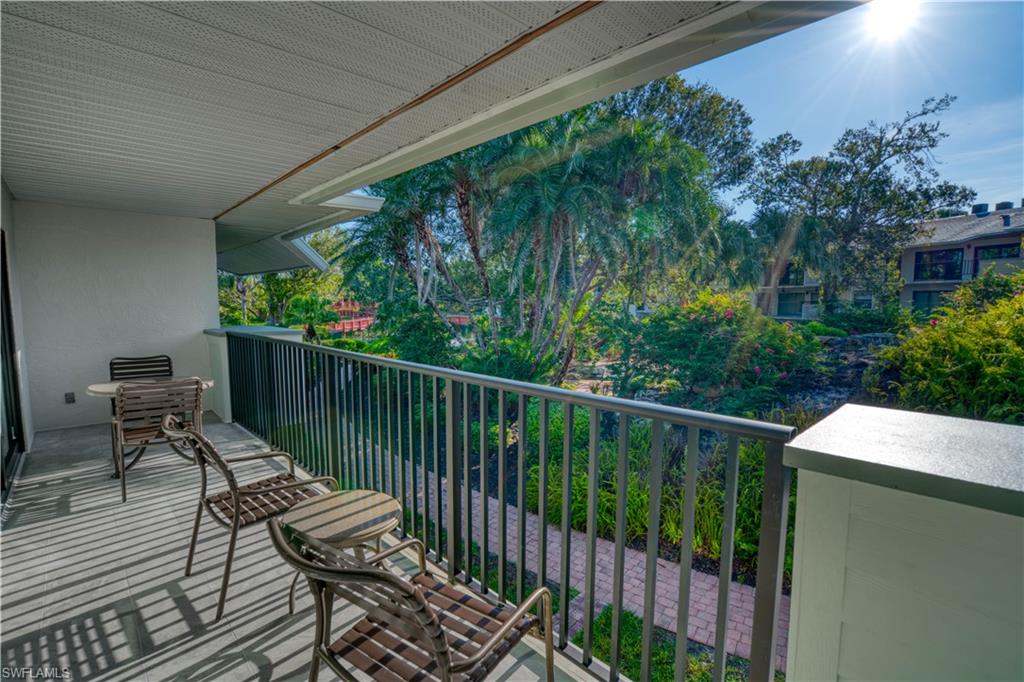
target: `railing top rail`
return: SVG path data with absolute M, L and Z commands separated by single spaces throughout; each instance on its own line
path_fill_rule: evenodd
M 625 413 L 633 416 L 661 420 L 668 423 L 719 431 L 767 441 L 789 442 L 798 430 L 794 427 L 755 420 L 628 399 L 594 394 L 451 369 L 421 364 L 390 358 L 336 349 L 325 346 L 269 337 L 261 334 L 231 329 L 224 332 L 228 335 L 251 338 L 265 343 L 304 348 L 308 350 L 358 361 L 511 392 L 592 407 L 600 410 Z

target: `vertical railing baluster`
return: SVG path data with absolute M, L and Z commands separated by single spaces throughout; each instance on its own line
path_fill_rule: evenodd
M 394 441 L 393 421 L 391 368 L 385 368 L 386 408 L 387 433 L 386 444 L 386 451 L 387 485 L 386 489 L 392 497 L 397 497 L 397 493 L 394 458 L 394 451 L 393 447 Z
M 538 589 L 545 586 L 547 578 L 547 513 L 548 509 L 547 490 L 548 486 L 549 428 L 549 402 L 547 398 L 540 398 L 539 403 L 539 431 L 538 454 L 538 509 L 537 584 Z
M 504 390 L 498 389 L 498 455 L 497 468 L 498 504 L 498 563 L 497 568 L 498 596 L 500 601 L 505 601 L 507 597 L 506 583 L 507 547 L 507 411 L 507 396 Z
M 405 402 L 403 398 L 404 383 L 402 379 L 402 371 L 398 370 L 396 380 L 396 391 L 397 453 L 398 477 L 400 489 L 400 493 L 398 497 L 402 504 L 403 512 L 400 527 L 400 532 L 404 538 L 408 533 L 408 529 L 405 517 L 404 510 L 408 509 L 406 455 L 405 445 L 406 441 L 405 435 L 407 430 L 403 413 Z
M 486 594 L 489 588 L 489 573 L 488 569 L 489 551 L 488 537 L 489 525 L 489 501 L 488 460 L 489 456 L 488 429 L 488 409 L 487 388 L 481 384 L 479 388 L 479 426 L 480 430 L 479 439 L 479 493 L 480 501 L 478 522 L 480 530 L 480 577 L 481 591 Z
M 375 489 L 382 492 L 386 490 L 384 479 L 384 437 L 382 403 L 383 399 L 383 385 L 384 368 L 378 364 L 375 368 L 376 386 L 376 396 L 375 415 L 377 431 L 375 451 L 374 454 L 376 458 Z
M 727 631 L 732 563 L 734 547 L 738 469 L 739 457 L 738 453 L 739 437 L 730 434 L 727 439 L 727 449 L 725 475 L 723 530 L 721 549 L 714 660 L 712 679 L 718 682 L 724 682 L 725 678 L 727 654 Z
M 422 469 L 421 490 L 423 510 L 422 519 L 421 540 L 425 548 L 429 548 L 428 539 L 428 532 L 430 519 L 429 492 L 428 452 L 427 443 L 427 401 L 426 397 L 427 375 L 419 374 L 420 398 L 420 456 Z
M 644 589 L 643 634 L 641 656 L 641 680 L 651 679 L 651 663 L 654 638 L 654 626 L 657 574 L 657 565 L 660 531 L 660 512 L 664 440 L 664 422 L 655 419 L 651 426 L 650 467 L 648 476 L 649 492 L 646 557 Z M 677 639 L 677 646 L 685 647 L 686 637 Z
M 574 440 L 573 439 L 574 405 L 566 400 L 563 404 L 563 442 L 561 490 L 561 544 L 559 594 L 559 635 L 558 646 L 563 649 L 568 645 L 569 609 L 569 596 L 571 581 L 571 568 L 572 474 Z
M 461 388 L 457 382 L 447 379 L 445 383 L 445 413 L 446 434 L 445 445 L 446 479 L 447 555 L 448 581 L 454 584 L 458 570 L 458 557 L 459 493 L 458 489 L 459 441 L 457 436 L 458 422 L 461 411 L 458 404 L 461 396 Z
M 340 433 L 339 411 L 337 383 L 337 357 L 332 355 L 326 355 L 326 387 L 328 399 L 329 453 L 329 459 L 330 465 L 329 474 L 337 480 L 340 478 L 340 458 L 341 454 L 339 437 Z
M 432 380 L 431 394 L 432 398 L 432 457 L 434 472 L 434 490 L 435 526 L 434 531 L 435 555 L 439 562 L 442 556 L 442 481 L 440 465 L 440 420 L 438 396 L 438 379 L 435 375 Z
M 761 524 L 759 535 L 758 556 L 752 634 L 750 679 L 768 682 L 774 678 L 778 625 L 786 546 L 791 479 L 792 471 L 783 464 L 783 443 L 772 441 L 765 443 L 764 473 L 762 499 Z
M 516 555 L 516 575 L 515 579 L 516 603 L 521 604 L 524 597 L 524 584 L 526 557 L 526 461 L 528 449 L 528 409 L 529 399 L 526 394 L 520 393 L 518 397 L 517 491 L 517 532 Z
M 613 559 L 612 608 L 609 667 L 609 678 L 615 681 L 619 676 L 619 665 L 621 653 L 621 623 L 623 604 L 624 558 L 626 514 L 626 503 L 629 450 L 629 414 L 620 413 L 618 424 L 618 444 L 616 476 L 616 496 L 615 533 Z
M 359 363 L 358 370 L 355 374 L 356 390 L 355 388 L 356 402 L 360 408 L 356 423 L 359 427 L 359 444 L 355 452 L 355 486 L 362 488 L 366 487 L 367 467 L 367 421 L 366 396 L 367 388 L 364 382 L 367 367 L 367 363 Z
M 596 538 L 599 456 L 598 448 L 599 426 L 598 422 L 599 416 L 598 410 L 592 406 L 589 415 L 589 432 L 587 494 L 587 510 L 586 555 L 584 597 L 584 612 L 583 617 L 584 633 L 582 653 L 582 663 L 586 666 L 592 662 L 593 632 L 593 624 L 595 613 L 595 594 Z
M 465 580 L 467 585 L 471 583 L 473 574 L 472 553 L 472 497 L 471 470 L 472 446 L 470 441 L 471 431 L 471 407 L 472 399 L 469 383 L 462 383 L 462 446 L 461 450 L 463 467 L 460 484 L 462 493 L 462 499 L 461 508 L 463 513 L 464 563 Z
M 680 570 L 677 607 L 677 637 L 684 643 L 688 634 L 690 594 L 694 535 L 694 519 L 696 495 L 697 472 L 699 459 L 700 429 L 692 425 L 687 427 L 687 444 L 685 454 L 686 471 L 684 488 L 683 533 L 680 548 Z M 675 679 L 680 682 L 686 679 L 688 655 L 685 646 L 677 646 L 675 656 Z
M 410 480 L 409 499 L 404 499 L 402 503 L 412 510 L 409 534 L 415 538 L 417 534 L 417 503 L 416 498 L 418 485 L 417 478 L 414 425 L 415 421 L 414 398 L 414 379 L 413 372 L 409 371 L 407 375 L 407 399 L 408 437 L 409 445 L 408 449 L 409 459 L 408 467 Z

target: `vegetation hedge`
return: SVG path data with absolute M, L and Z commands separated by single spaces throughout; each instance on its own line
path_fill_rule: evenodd
M 693 549 L 696 556 L 715 562 L 720 560 L 725 485 L 725 442 L 720 439 L 702 441 L 695 504 Z M 743 439 L 740 445 L 734 557 L 741 577 L 756 568 L 764 467 L 764 444 Z M 626 483 L 626 523 L 624 531 L 626 542 L 641 549 L 645 546 L 650 495 L 650 453 L 651 425 L 645 420 L 635 420 L 629 426 L 628 471 Z M 671 429 L 667 432 L 660 515 L 660 554 L 677 558 L 683 536 L 684 489 L 686 464 L 685 431 Z M 598 450 L 597 535 L 612 540 L 615 535 L 618 448 L 616 425 L 602 424 Z M 573 529 L 586 531 L 589 448 L 589 411 L 576 410 L 573 420 L 570 521 Z M 549 416 L 547 495 L 547 520 L 553 524 L 561 524 L 564 416 L 560 409 L 552 409 Z M 539 510 L 539 467 L 537 453 L 540 434 L 538 409 L 532 404 L 527 415 L 528 442 L 526 494 L 527 508 L 535 513 Z M 767 415 L 774 420 L 804 426 L 817 417 L 809 412 Z M 790 510 L 785 573 L 791 575 L 795 493 L 795 480 Z
M 797 333 L 792 327 L 769 318 L 752 306 L 743 294 L 714 293 L 706 290 L 683 306 L 663 307 L 639 324 L 635 338 L 623 343 L 621 359 L 613 368 L 620 395 L 643 389 L 654 389 L 664 394 L 660 402 L 726 413 L 752 415 L 771 408 L 788 392 L 821 370 L 822 347 L 815 338 Z
M 624 610 L 621 615 L 619 634 L 620 670 L 628 679 L 641 680 L 641 661 L 643 642 L 643 620 L 631 612 Z M 675 634 L 660 627 L 655 627 L 651 645 L 651 655 L 650 682 L 670 682 L 675 679 L 675 652 L 679 641 Z M 711 682 L 713 669 L 712 648 L 685 639 L 688 653 L 686 679 L 701 682 Z M 595 619 L 593 627 L 593 655 L 599 660 L 608 661 L 611 654 L 612 607 L 605 607 Z M 726 661 L 725 679 L 729 682 L 742 682 L 749 678 L 749 661 L 729 654 Z M 583 645 L 583 631 L 579 630 L 571 639 L 578 647 Z M 776 682 L 782 682 L 785 678 L 783 674 L 776 672 L 775 677 Z
M 865 375 L 865 385 L 875 396 L 898 407 L 1024 425 L 1024 272 L 1009 276 L 990 273 L 957 289 L 948 300 L 948 305 L 936 311 L 930 319 L 903 334 L 898 345 L 882 350 L 876 366 Z

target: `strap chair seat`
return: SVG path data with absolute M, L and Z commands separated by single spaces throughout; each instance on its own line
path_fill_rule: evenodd
M 246 484 L 237 487 L 240 494 L 238 510 L 240 527 L 284 513 L 300 502 L 323 493 L 322 490 L 299 479 L 292 473 L 281 473 L 276 475 Z M 210 495 L 205 498 L 208 508 L 222 516 L 227 524 L 231 523 L 236 513 L 231 490 L 227 490 Z M 283 485 L 291 486 L 297 483 L 302 484 L 295 487 L 280 488 Z
M 185 425 L 174 415 L 167 415 L 163 421 L 163 430 L 169 437 L 182 440 L 191 448 L 200 471 L 201 485 L 185 571 L 186 577 L 191 574 L 198 534 L 204 508 L 219 525 L 230 530 L 228 546 L 216 616 L 217 621 L 223 616 L 231 569 L 239 528 L 281 514 L 302 501 L 340 487 L 333 477 L 324 476 L 301 479 L 295 475 L 294 461 L 290 454 L 278 451 L 264 452 L 229 458 L 224 458 L 213 444 L 199 430 Z M 282 459 L 288 465 L 288 471 L 245 484 L 238 484 L 231 464 L 263 460 Z M 208 469 L 216 471 L 227 484 L 227 490 L 207 495 Z
M 309 680 L 315 682 L 323 663 L 342 679 L 350 682 L 359 679 L 350 670 L 356 670 L 379 682 L 483 680 L 530 630 L 539 626 L 544 637 L 547 682 L 553 681 L 553 656 L 551 594 L 547 588 L 536 589 L 516 608 L 494 605 L 481 596 L 462 591 L 426 572 L 424 545 L 413 537 L 365 559 L 332 547 L 274 518 L 266 522 L 274 547 L 285 561 L 305 576 L 316 605 L 316 626 Z M 366 616 L 335 639 L 331 631 L 334 603 L 338 597 L 366 612 Z M 419 572 L 408 580 L 384 568 L 385 559 L 409 548 L 418 551 Z M 540 618 L 533 614 L 539 608 Z
M 403 680 L 438 680 L 437 662 L 409 638 L 404 637 L 386 624 L 368 616 L 356 624 L 328 647 L 328 652 L 377 680 L 398 681 Z M 411 582 L 420 588 L 426 600 L 436 614 L 441 627 L 447 635 L 452 663 L 457 664 L 473 657 L 516 614 L 512 608 L 495 606 L 424 573 L 413 578 Z M 460 680 L 483 680 L 524 636 L 541 622 L 534 614 L 517 617 L 515 624 L 493 649 Z

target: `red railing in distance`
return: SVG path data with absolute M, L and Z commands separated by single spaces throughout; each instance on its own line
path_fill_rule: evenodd
M 375 322 L 375 316 L 366 316 L 350 319 L 346 319 L 327 324 L 328 329 L 332 332 L 339 333 L 352 333 L 366 330 Z

